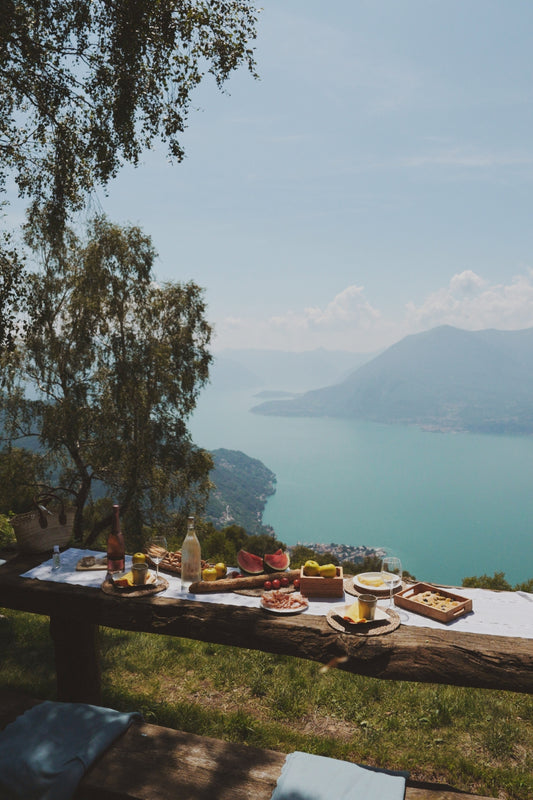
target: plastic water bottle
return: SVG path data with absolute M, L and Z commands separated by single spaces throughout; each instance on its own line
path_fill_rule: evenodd
M 55 570 L 59 570 L 61 566 L 61 560 L 60 556 L 59 547 L 58 545 L 54 545 L 53 552 L 52 565 L 52 569 Z

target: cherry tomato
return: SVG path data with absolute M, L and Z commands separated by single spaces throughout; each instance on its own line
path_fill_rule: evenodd
M 265 590 L 269 590 L 272 589 L 272 582 L 268 580 L 267 579 L 264 583 L 264 586 Z
M 280 579 L 280 586 L 283 587 L 288 587 L 289 585 L 289 579 L 286 577 L 284 577 Z
M 280 585 L 280 580 L 276 579 L 275 578 L 272 582 L 272 588 L 277 589 L 279 589 L 281 584 Z
M 296 578 L 293 583 L 294 588 L 297 590 L 300 588 L 300 579 Z

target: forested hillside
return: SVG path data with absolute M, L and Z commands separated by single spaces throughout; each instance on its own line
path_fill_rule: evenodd
M 264 533 L 266 529 L 262 524 L 262 516 L 267 500 L 275 491 L 276 475 L 260 461 L 250 457 L 239 451 L 219 449 L 212 452 L 215 467 L 209 475 L 216 488 L 211 491 L 205 518 L 217 527 L 221 527 L 235 523 L 243 527 L 250 534 Z

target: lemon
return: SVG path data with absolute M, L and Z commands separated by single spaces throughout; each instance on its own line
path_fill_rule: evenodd
M 320 569 L 319 565 L 316 561 L 312 560 L 308 560 L 304 565 L 303 569 L 304 575 L 309 576 L 315 576 L 320 574 Z
M 217 572 L 215 567 L 206 567 L 202 572 L 202 579 L 205 581 L 215 581 L 217 578 Z
M 336 576 L 336 569 L 335 565 L 330 563 L 330 564 L 323 565 L 319 567 L 319 574 L 323 577 L 327 578 L 331 578 Z
M 138 563 L 140 564 L 145 563 L 146 559 L 145 554 L 140 552 L 138 552 L 133 555 L 132 559 L 132 563 L 134 564 Z
M 217 574 L 217 578 L 224 578 L 227 572 L 227 570 L 226 565 L 222 562 L 220 562 L 215 565 L 215 569 Z

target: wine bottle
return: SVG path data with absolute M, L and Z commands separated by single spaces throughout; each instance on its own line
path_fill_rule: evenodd
M 187 534 L 182 545 L 181 578 L 182 590 L 187 591 L 192 583 L 201 580 L 201 550 L 199 542 L 195 532 L 195 521 L 194 517 L 188 517 L 187 528 Z
M 124 537 L 120 528 L 119 505 L 113 505 L 112 526 L 107 541 L 107 566 L 108 572 L 124 571 L 125 567 L 125 546 Z

